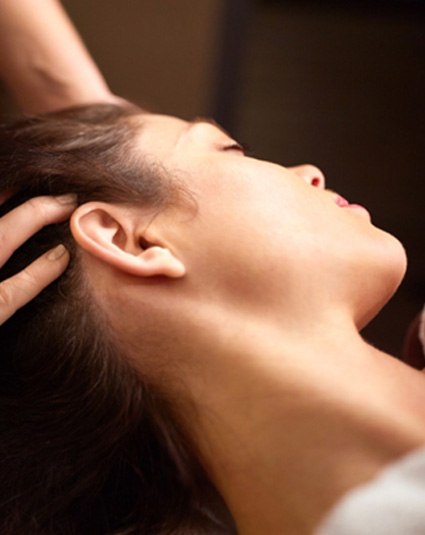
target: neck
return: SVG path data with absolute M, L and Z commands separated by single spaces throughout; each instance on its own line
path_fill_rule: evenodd
M 219 339 L 197 341 L 197 362 L 185 376 L 197 411 L 189 426 L 189 433 L 198 446 L 204 466 L 228 505 L 240 533 L 244 535 L 276 534 L 301 535 L 310 533 L 327 512 L 346 491 L 372 478 L 385 466 L 425 442 L 425 377 L 392 357 L 378 351 L 364 342 L 351 324 L 339 325 L 332 336 L 326 334 L 329 330 L 315 328 L 297 335 L 259 327 L 257 321 L 250 330 L 245 323 L 241 330 L 232 329 L 232 337 L 220 333 Z M 200 366 L 199 355 L 204 355 Z

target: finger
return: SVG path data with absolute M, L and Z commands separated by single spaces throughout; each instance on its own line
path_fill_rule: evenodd
M 49 251 L 37 259 L 26 268 L 14 276 L 0 283 L 0 325 L 4 322 L 20 308 L 26 304 L 31 300 L 47 286 L 63 273 L 69 261 L 69 253 L 63 245 L 60 245 Z
M 75 196 L 71 195 L 56 197 L 37 197 L 29 200 L 9 212 L 0 219 L 0 266 L 3 265 L 16 249 L 35 233 L 40 230 L 43 226 L 54 223 L 63 221 L 70 216 L 75 207 Z

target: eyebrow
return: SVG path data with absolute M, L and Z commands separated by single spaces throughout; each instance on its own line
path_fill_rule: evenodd
M 196 124 L 203 123 L 211 125 L 215 127 L 228 137 L 231 138 L 234 136 L 231 136 L 229 132 L 228 132 L 212 118 L 204 117 L 197 117 L 190 121 L 189 122 L 189 128 L 196 125 Z

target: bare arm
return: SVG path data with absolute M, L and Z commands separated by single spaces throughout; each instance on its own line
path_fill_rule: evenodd
M 0 0 L 0 75 L 21 109 L 30 113 L 42 113 L 69 106 L 97 102 L 114 102 L 119 101 L 110 91 L 104 79 L 58 0 Z
M 0 0 L 0 76 L 23 111 L 30 113 L 43 113 L 70 106 L 98 102 L 120 102 L 112 93 L 59 2 L 55 0 Z M 44 225 L 61 221 L 69 217 L 74 207 L 74 202 L 50 197 L 41 197 L 24 203 L 0 219 L 0 265 L 6 262 L 16 248 Z M 63 272 L 68 264 L 69 255 L 62 245 L 36 260 L 23 271 L 0 283 L 0 324 L 7 320 L 15 311 L 29 301 Z M 7 196 L 1 195 L 0 204 Z

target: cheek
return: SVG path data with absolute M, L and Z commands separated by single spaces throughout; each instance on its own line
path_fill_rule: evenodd
M 254 163 L 253 165 L 234 165 L 217 172 L 209 181 L 207 176 L 201 186 L 200 197 L 207 211 L 211 213 L 220 213 L 220 217 L 227 222 L 229 228 L 234 225 L 238 231 L 241 226 L 247 229 L 257 229 L 266 236 L 274 228 L 278 228 L 288 224 L 298 225 L 308 212 L 308 198 L 302 195 L 303 184 L 297 184 L 298 180 L 288 179 L 280 167 L 273 164 Z M 245 161 L 242 157 L 234 159 Z
M 250 300 L 257 303 L 263 299 L 266 305 L 270 300 L 272 294 L 281 296 L 284 286 L 293 280 L 293 272 L 299 279 L 301 270 L 305 263 L 306 249 L 303 245 L 306 224 L 301 215 L 303 211 L 298 199 L 281 187 L 275 188 L 263 184 L 259 187 L 249 187 L 235 180 L 228 188 L 218 187 L 208 192 L 206 201 L 199 199 L 199 210 L 196 220 L 196 240 L 199 245 L 195 261 L 198 275 L 207 279 L 209 283 L 203 285 L 211 289 L 212 299 L 224 292 L 230 294 L 233 300 L 246 302 Z
M 394 282 L 404 270 L 404 256 L 397 241 L 358 216 L 345 213 L 322 192 L 308 186 L 276 166 L 247 166 L 236 164 L 232 169 L 228 168 L 206 173 L 200 168 L 195 186 L 199 209 L 191 231 L 197 244 L 195 262 L 198 270 L 209 280 L 210 287 L 216 290 L 219 284 L 246 299 L 252 292 L 270 300 L 281 292 L 307 295 L 321 287 L 328 293 L 332 288 L 339 289 L 351 281 L 361 284 L 362 278 L 377 275 L 382 276 L 394 286 Z
M 294 241 L 294 237 L 312 233 L 316 230 L 317 221 L 321 216 L 321 207 L 309 196 L 307 186 L 289 173 L 286 177 L 284 169 L 273 164 L 262 164 L 261 162 L 247 165 L 235 164 L 224 169 L 220 169 L 215 173 L 199 173 L 195 194 L 198 200 L 199 209 L 198 218 L 212 247 L 222 252 L 233 251 L 234 256 L 247 256 L 254 261 L 256 256 L 267 257 L 267 251 L 272 251 Z

